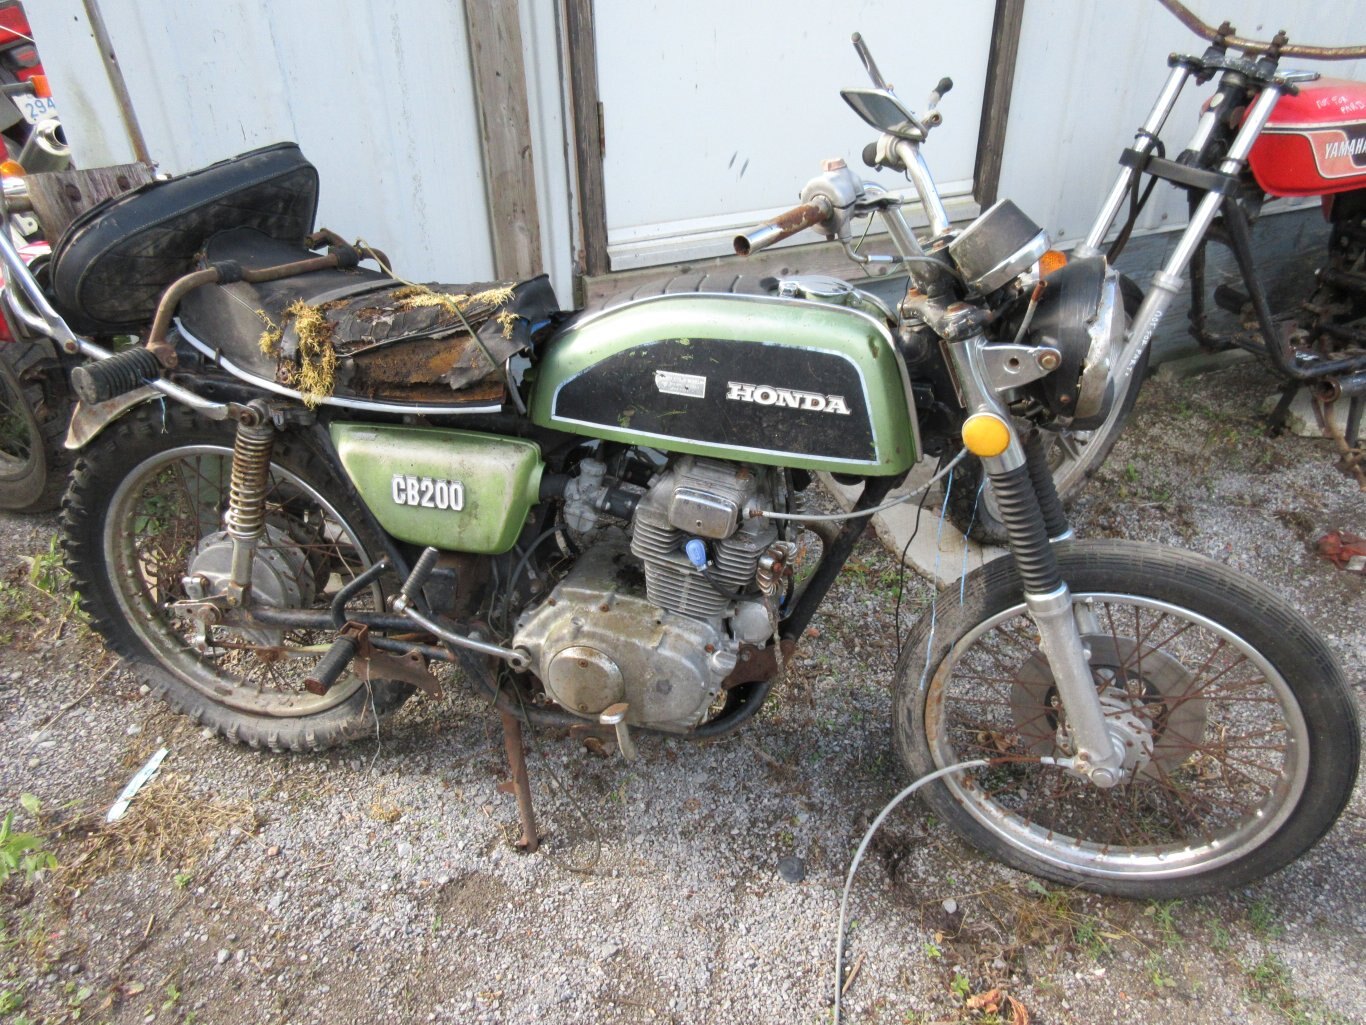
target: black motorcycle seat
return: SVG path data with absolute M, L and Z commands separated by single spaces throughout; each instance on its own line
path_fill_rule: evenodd
M 247 227 L 298 246 L 312 230 L 318 196 L 318 174 L 294 143 L 281 143 L 252 151 L 177 177 L 153 182 L 94 206 L 73 220 L 53 246 L 50 266 L 54 304 L 75 330 L 88 333 L 140 332 L 150 323 L 164 288 L 191 270 L 207 239 L 228 228 Z

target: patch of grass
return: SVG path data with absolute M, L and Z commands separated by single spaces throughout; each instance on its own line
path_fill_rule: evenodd
M 1155 991 L 1161 993 L 1163 989 L 1176 987 L 1176 980 L 1170 973 L 1169 968 L 1163 955 L 1154 951 L 1148 958 L 1145 964 L 1148 974 L 1148 978 Z
M 1152 919 L 1163 945 L 1170 947 L 1182 946 L 1184 940 L 1176 926 L 1176 913 L 1182 904 L 1181 900 L 1150 902 L 1144 914 Z
M 1285 929 L 1276 910 L 1268 898 L 1263 897 L 1254 902 L 1248 911 L 1248 921 L 1255 934 L 1262 939 L 1275 939 L 1284 934 Z
M 43 839 L 35 833 L 16 831 L 13 827 L 15 812 L 9 811 L 0 822 L 0 885 L 4 884 L 12 875 L 22 875 L 25 881 L 31 881 L 36 872 L 57 867 L 57 858 L 45 849 Z M 37 820 L 41 814 L 41 804 L 33 794 L 23 794 L 20 798 L 21 805 L 28 814 Z
M 1293 990 L 1291 970 L 1276 954 L 1267 954 L 1255 963 L 1244 966 L 1249 992 L 1254 1000 L 1271 1008 L 1292 1025 L 1347 1025 L 1349 1018 L 1340 1012 L 1311 1005 L 1300 1000 Z
M 950 983 L 950 989 L 960 1001 L 966 1001 L 972 992 L 970 980 L 960 972 L 956 970 Z
M 141 862 L 163 863 L 168 861 L 180 867 L 188 878 L 199 858 L 207 853 L 219 836 L 235 825 L 252 831 L 257 821 L 247 802 L 215 800 L 193 792 L 186 778 L 165 772 L 137 793 L 126 815 L 115 823 L 105 823 L 103 807 L 94 811 L 77 822 L 94 823 L 83 838 L 80 854 L 63 865 L 55 875 L 59 884 L 70 891 L 82 891 L 98 878 Z

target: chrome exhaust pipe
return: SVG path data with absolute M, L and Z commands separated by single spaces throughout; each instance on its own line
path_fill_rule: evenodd
M 65 170 L 71 163 L 71 152 L 60 122 L 55 117 L 40 121 L 34 126 L 17 159 L 27 173 L 38 173 Z

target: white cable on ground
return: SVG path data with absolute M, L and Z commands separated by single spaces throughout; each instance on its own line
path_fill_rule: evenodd
M 752 514 L 774 520 L 790 520 L 806 522 L 827 521 L 837 521 L 874 515 L 909 501 L 928 489 L 952 471 L 969 453 L 963 448 L 949 463 L 920 487 L 914 490 L 873 508 L 848 512 L 825 514 L 797 513 L 782 513 L 765 510 Z
M 911 795 L 922 786 L 949 774 L 970 768 L 987 766 L 989 762 L 985 759 L 976 759 L 950 765 L 919 778 L 901 791 L 888 803 L 871 824 L 858 848 L 851 864 L 840 907 L 837 938 L 834 993 L 834 1024 L 839 1025 L 841 1018 L 841 1001 L 843 981 L 843 955 L 848 901 L 857 869 L 875 832 L 900 802 Z
M 842 1010 L 843 960 L 848 901 L 857 870 L 874 834 L 888 816 L 903 800 L 916 792 L 919 788 L 944 776 L 971 768 L 989 766 L 992 762 L 986 759 L 973 759 L 944 767 L 918 779 L 899 792 L 884 808 L 870 825 L 852 860 L 841 903 L 838 925 L 836 952 L 834 996 L 834 1025 L 840 1025 Z M 1030 760 L 1043 765 L 1072 766 L 1072 759 L 1045 756 Z

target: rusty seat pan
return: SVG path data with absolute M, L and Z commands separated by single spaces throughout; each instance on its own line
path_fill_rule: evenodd
M 389 275 L 362 268 L 325 270 L 254 285 L 244 281 L 198 288 L 179 304 L 180 329 L 252 377 L 290 387 L 299 361 L 298 302 L 321 314 L 336 363 L 333 397 L 452 407 L 498 405 L 504 398 L 503 362 L 531 345 L 531 334 L 555 314 L 559 305 L 545 275 L 523 282 L 410 285 Z M 232 262 L 250 268 L 276 267 L 314 254 L 248 229 L 235 229 L 211 238 L 203 254 L 204 265 Z

